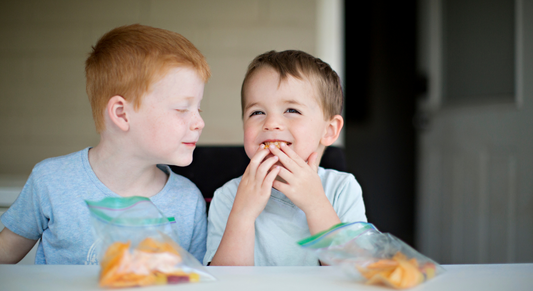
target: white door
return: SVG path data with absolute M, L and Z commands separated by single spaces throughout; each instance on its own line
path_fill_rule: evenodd
M 424 120 L 419 132 L 417 227 L 417 244 L 420 251 L 441 263 L 496 263 L 533 261 L 533 1 L 521 0 L 421 0 L 419 8 L 419 55 L 418 70 L 428 78 L 428 93 L 419 103 L 420 120 Z

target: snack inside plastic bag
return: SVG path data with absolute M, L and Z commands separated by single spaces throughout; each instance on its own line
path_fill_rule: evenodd
M 331 265 L 340 266 L 351 277 L 372 285 L 383 285 L 397 289 L 411 288 L 420 284 L 445 271 L 438 263 L 421 254 L 399 239 L 388 233 L 382 233 L 369 223 L 363 222 L 341 223 L 327 230 L 298 242 L 300 246 L 314 252 L 322 262 Z
M 112 288 L 172 284 L 189 282 L 212 281 L 216 278 L 209 274 L 197 259 L 179 245 L 174 219 L 165 217 L 147 197 L 109 197 L 99 201 L 86 201 L 92 217 L 93 225 L 97 239 L 98 258 L 101 267 L 99 279 L 99 287 Z

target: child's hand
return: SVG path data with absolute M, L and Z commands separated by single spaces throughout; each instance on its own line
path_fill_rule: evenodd
M 270 197 L 273 181 L 279 173 L 281 167 L 273 165 L 280 159 L 275 156 L 270 157 L 265 160 L 270 151 L 264 148 L 260 148 L 252 158 L 239 184 L 233 206 L 227 221 L 225 230 L 217 250 L 211 262 L 211 265 L 254 265 L 255 227 L 255 220 L 264 209 Z
M 243 175 L 242 179 L 238 187 L 232 211 L 233 214 L 245 219 L 250 219 L 254 221 L 264 209 L 269 199 L 274 180 L 279 173 L 281 167 L 277 166 L 273 167 L 279 158 L 277 156 L 273 156 L 265 160 L 264 159 L 271 152 L 267 149 L 263 148 L 259 148 L 255 155 L 251 160 Z
M 281 150 L 274 146 L 270 146 L 270 151 L 279 158 L 284 167 L 280 169 L 279 177 L 286 182 L 282 182 L 277 180 L 272 184 L 275 188 L 283 193 L 298 207 L 305 213 L 309 229 L 312 235 L 327 229 L 336 224 L 340 223 L 340 220 L 324 192 L 322 184 L 317 172 L 318 168 L 317 153 L 312 153 L 306 162 L 288 146 L 282 142 Z
M 285 194 L 294 204 L 307 214 L 322 207 L 324 204 L 331 205 L 324 192 L 322 184 L 317 172 L 318 168 L 317 153 L 312 153 L 306 162 L 288 146 L 284 143 L 281 143 L 281 150 L 271 144 L 270 151 L 279 158 L 284 167 L 280 171 L 279 175 L 286 183 L 279 181 L 274 181 L 273 187 Z

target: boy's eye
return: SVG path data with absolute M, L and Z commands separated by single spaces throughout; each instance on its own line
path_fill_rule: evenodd
M 300 112 L 298 110 L 291 108 L 288 109 L 284 112 L 289 113 L 295 113 L 300 114 Z
M 261 115 L 265 113 L 261 111 L 255 111 L 251 113 L 250 116 L 250 117 L 256 115 Z

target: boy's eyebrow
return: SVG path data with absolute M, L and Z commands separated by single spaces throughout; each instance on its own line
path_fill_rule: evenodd
M 301 105 L 303 106 L 304 104 L 295 100 L 286 100 L 285 103 L 290 104 Z
M 181 100 L 179 101 L 184 100 L 186 100 L 184 101 L 190 102 L 190 101 L 195 99 L 195 97 L 193 96 L 187 96 L 185 97 L 180 97 L 175 101 Z
M 248 104 L 244 109 L 244 111 L 247 111 L 249 108 L 254 106 L 258 104 L 258 102 L 253 102 L 255 103 Z
M 289 99 L 291 100 L 287 100 L 283 102 L 286 104 L 292 104 L 297 105 L 304 106 L 306 105 L 302 103 L 295 100 Z M 250 108 L 258 104 L 259 104 L 259 102 L 255 102 L 247 105 L 244 109 L 244 111 L 246 111 Z

